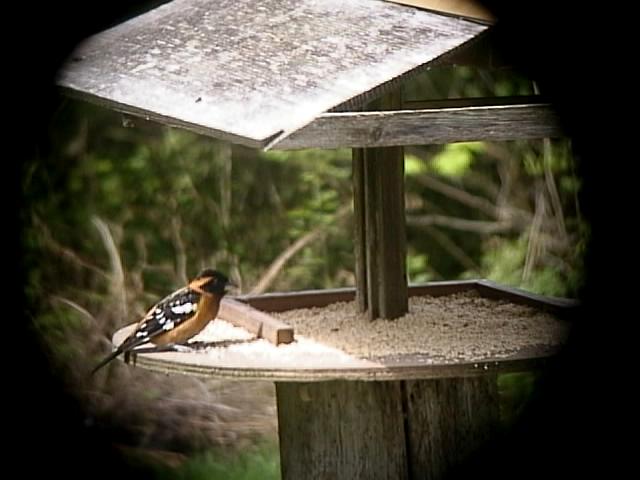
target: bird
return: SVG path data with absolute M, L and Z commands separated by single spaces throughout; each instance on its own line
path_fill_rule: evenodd
M 222 298 L 227 292 L 226 287 L 234 286 L 222 272 L 209 268 L 205 268 L 186 286 L 179 289 L 168 295 L 150 308 L 146 314 L 138 323 L 134 330 L 116 349 L 93 368 L 91 376 L 121 354 L 125 354 L 124 361 L 128 363 L 129 356 L 136 347 L 150 342 L 160 349 L 166 350 L 184 343 L 204 329 L 207 324 L 217 316 Z

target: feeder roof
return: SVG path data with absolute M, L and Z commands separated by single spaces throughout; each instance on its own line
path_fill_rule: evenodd
M 353 106 L 364 103 L 404 77 L 481 33 L 487 25 L 470 20 L 378 0 L 175 0 L 83 41 L 59 72 L 57 83 L 71 94 L 112 108 L 260 149 L 275 144 L 329 110 L 346 102 Z

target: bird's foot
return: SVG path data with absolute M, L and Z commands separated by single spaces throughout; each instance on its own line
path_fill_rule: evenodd
M 147 347 L 137 348 L 130 353 L 135 354 L 139 354 L 171 352 L 191 353 L 195 351 L 195 349 L 186 345 L 181 344 L 177 344 L 169 343 L 171 344 L 160 345 L 151 347 Z
M 173 347 L 174 351 L 184 353 L 192 353 L 196 351 L 196 349 L 190 346 L 181 344 L 174 344 Z

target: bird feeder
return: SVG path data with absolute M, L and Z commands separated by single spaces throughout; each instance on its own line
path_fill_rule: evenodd
M 406 276 L 403 146 L 478 140 L 509 140 L 554 137 L 561 134 L 553 109 L 535 98 L 465 99 L 430 102 L 403 102 L 398 90 L 404 80 L 435 65 L 460 62 L 483 49 L 490 22 L 485 13 L 464 2 L 351 0 L 175 0 L 84 41 L 61 70 L 56 83 L 69 95 L 129 114 L 258 149 L 353 148 L 354 235 L 356 288 L 241 297 L 223 303 L 219 316 L 249 328 L 275 344 L 292 342 L 294 333 L 268 313 L 353 299 L 369 320 L 398 318 L 408 311 L 408 297 L 422 295 L 444 296 L 465 291 L 561 313 L 572 303 L 536 296 L 483 281 L 447 282 L 408 287 Z M 366 360 L 327 350 L 300 360 L 283 356 L 257 362 L 240 355 L 214 359 L 195 353 L 170 352 L 139 355 L 138 366 L 160 371 L 240 379 L 262 379 L 276 382 L 282 469 L 283 478 L 439 478 L 495 433 L 498 421 L 496 374 L 544 365 L 554 352 L 542 348 L 499 358 L 487 358 L 477 362 L 427 362 L 420 355 Z M 125 327 L 113 337 L 116 345 L 129 333 Z

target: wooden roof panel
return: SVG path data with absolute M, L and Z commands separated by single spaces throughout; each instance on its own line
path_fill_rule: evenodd
M 376 0 L 176 0 L 85 40 L 59 72 L 58 84 L 73 94 L 124 111 L 256 147 L 264 146 L 278 134 L 286 135 L 302 127 L 327 110 L 402 75 L 456 47 L 480 33 L 487 27 L 473 22 Z

